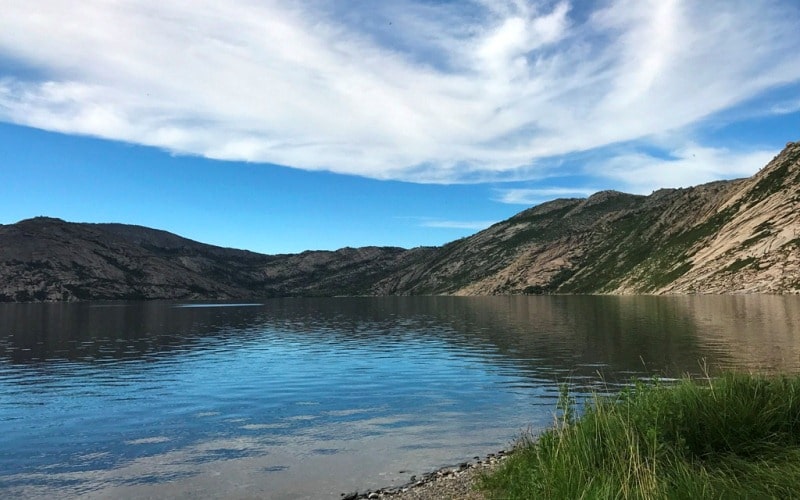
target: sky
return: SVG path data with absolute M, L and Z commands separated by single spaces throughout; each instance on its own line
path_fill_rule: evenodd
M 657 189 L 749 176 L 759 170 L 790 141 L 800 141 L 800 3 L 795 0 L 291 0 L 115 0 L 0 0 L 0 225 L 43 214 L 77 222 L 121 222 L 163 229 L 206 243 L 270 253 L 376 245 L 410 247 L 441 244 L 472 234 L 531 206 L 560 197 L 584 197 L 606 188 L 646 195 Z

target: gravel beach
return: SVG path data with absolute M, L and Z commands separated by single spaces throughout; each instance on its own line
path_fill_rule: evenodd
M 482 492 L 476 490 L 477 483 L 482 475 L 495 469 L 509 455 L 504 450 L 495 454 L 491 454 L 483 459 L 477 459 L 472 462 L 466 462 L 454 467 L 447 467 L 424 475 L 420 478 L 412 478 L 411 482 L 401 486 L 378 489 L 361 493 L 356 492 L 343 496 L 343 500 L 380 499 L 405 500 L 485 500 Z

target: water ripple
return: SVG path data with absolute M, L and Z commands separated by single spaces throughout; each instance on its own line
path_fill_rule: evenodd
M 178 304 L 172 303 L 0 305 L 0 450 L 0 494 L 7 497 L 64 498 L 91 495 L 108 497 L 221 496 L 319 497 L 409 480 L 410 476 L 504 448 L 525 428 L 540 429 L 550 424 L 561 384 L 568 383 L 579 400 L 591 391 L 612 392 L 637 376 L 670 376 L 701 372 L 702 360 L 711 367 L 798 371 L 800 362 L 799 333 L 791 328 L 800 314 L 800 300 L 722 298 L 504 297 L 485 298 L 411 297 L 374 299 L 280 299 L 257 304 Z

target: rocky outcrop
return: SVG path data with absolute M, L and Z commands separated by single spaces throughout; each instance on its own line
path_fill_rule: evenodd
M 268 255 L 202 244 L 159 230 L 120 224 L 83 224 L 42 217 L 0 227 L 0 301 L 35 301 L 113 299 L 231 299 L 284 296 L 335 295 L 451 294 L 464 295 L 566 293 L 800 293 L 800 142 L 791 144 L 752 178 L 717 182 L 684 189 L 661 189 L 646 197 L 605 190 L 585 199 L 561 199 L 535 206 L 470 237 L 435 248 L 406 249 L 385 247 L 347 248 L 335 251 L 312 251 L 288 255 Z

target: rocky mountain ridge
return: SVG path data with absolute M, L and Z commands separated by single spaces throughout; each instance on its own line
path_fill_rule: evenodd
M 716 182 L 684 189 L 662 189 L 646 197 L 605 190 L 585 199 L 560 199 L 535 206 L 474 235 L 436 248 L 405 249 L 388 247 L 347 248 L 334 251 L 312 251 L 287 255 L 267 255 L 199 243 L 164 231 L 121 224 L 83 224 L 42 217 L 0 227 L 0 301 L 116 300 L 127 299 L 228 299 L 322 295 L 456 294 L 461 295 L 565 293 L 657 294 L 676 293 L 800 293 L 800 143 L 791 143 L 765 167 L 751 178 Z
M 414 252 L 398 248 L 346 248 L 335 251 L 311 251 L 288 255 L 269 255 L 203 244 L 163 231 L 132 225 L 71 223 L 49 217 L 39 217 L 0 227 L 0 301 L 52 301 L 168 299 L 227 299 L 305 295 L 344 295 L 360 293 L 379 277 L 401 265 Z
M 611 191 L 598 192 L 586 199 L 559 199 L 530 208 L 471 237 L 447 244 L 427 260 L 379 282 L 378 293 L 482 295 L 487 294 L 554 293 L 664 294 L 669 293 L 800 293 L 800 143 L 788 143 L 785 149 L 755 175 L 746 179 L 720 181 L 683 189 L 662 189 L 646 197 Z

